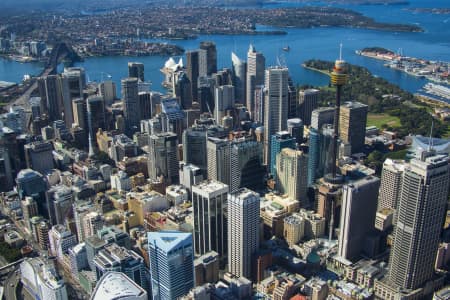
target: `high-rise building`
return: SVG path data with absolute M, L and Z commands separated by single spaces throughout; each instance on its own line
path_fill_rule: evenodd
M 66 219 L 72 215 L 73 193 L 71 189 L 64 185 L 57 185 L 51 187 L 46 194 L 47 204 L 49 207 L 50 222 L 54 225 L 59 224 L 64 224 Z
M 230 192 L 234 192 L 241 188 L 248 188 L 258 190 L 263 187 L 263 181 L 266 170 L 263 164 L 263 151 L 261 143 L 251 140 L 240 139 L 232 142 L 230 146 L 230 157 L 229 168 L 230 178 L 229 180 Z
M 253 45 L 250 44 L 249 49 L 247 55 L 247 68 L 246 91 L 246 99 L 247 107 L 250 108 L 254 106 L 254 96 L 255 96 L 254 92 L 256 87 L 264 84 L 265 58 L 261 52 L 257 52 Z
M 162 175 L 168 185 L 178 182 L 178 168 L 177 149 L 178 143 L 176 134 L 169 132 L 150 135 L 149 148 L 148 172 L 150 179 L 156 180 Z
M 193 50 L 195 51 L 188 51 L 186 52 L 187 64 L 186 66 L 187 76 L 191 84 L 191 98 L 193 101 L 197 101 L 198 97 L 198 80 L 200 73 L 200 54 L 198 50 Z
M 49 253 L 54 256 L 56 256 L 58 260 L 62 261 L 64 259 L 64 255 L 68 252 L 69 249 L 77 244 L 77 240 L 75 235 L 63 225 L 59 224 L 52 227 L 50 231 L 48 232 L 49 236 Z
M 293 82 L 291 77 L 289 77 L 288 80 L 288 117 L 290 118 L 294 118 L 297 116 L 298 112 L 298 107 L 297 90 Z
M 85 132 L 86 133 L 88 132 L 87 115 L 87 108 L 86 101 L 82 98 L 77 98 L 72 100 L 72 106 L 74 121 L 74 123 L 78 124 L 78 126 L 82 128 Z
M 234 86 L 230 85 L 222 85 L 224 86 L 219 86 L 215 88 L 215 92 L 214 97 L 215 101 L 214 114 L 215 119 L 217 124 L 221 124 L 223 117 L 227 115 L 227 111 L 233 109 L 234 103 Z
M 192 94 L 191 82 L 187 76 L 186 72 L 180 71 L 177 79 L 174 83 L 174 89 L 173 87 L 174 97 L 176 97 L 178 102 L 183 109 L 188 109 L 192 107 Z M 196 100 L 199 101 L 199 99 Z
M 104 226 L 104 227 L 97 231 L 97 236 L 102 239 L 108 242 L 109 243 L 114 243 L 118 245 L 127 249 L 131 249 L 131 242 L 129 234 L 115 226 Z
M 89 131 L 90 137 L 94 137 L 98 131 L 98 129 L 106 130 L 106 117 L 104 101 L 102 97 L 98 96 L 89 96 L 86 101 L 87 105 L 87 112 Z
M 439 243 L 439 239 L 449 191 L 449 158 L 445 155 L 434 155 L 430 153 L 424 153 L 422 159 L 413 159 L 404 169 L 400 194 L 397 211 L 397 222 L 394 231 L 395 237 L 391 252 L 389 264 L 389 282 L 399 288 L 416 290 L 433 277 L 434 269 L 434 264 Z
M 341 141 L 346 144 L 351 144 L 351 153 L 355 153 L 363 151 L 365 140 L 365 131 L 367 119 L 368 110 L 368 106 L 364 104 L 357 102 L 347 102 L 341 105 L 340 111 L 341 111 L 339 122 L 339 128 Z
M 247 66 L 246 62 L 242 60 L 233 52 L 231 54 L 232 61 L 233 79 L 233 86 L 235 86 L 235 101 L 242 104 L 246 104 L 246 90 Z M 246 108 L 250 111 L 250 106 Z
M 182 296 L 186 295 L 190 289 L 194 287 L 194 253 L 191 233 L 171 232 L 159 231 L 161 232 L 148 232 L 148 243 L 150 266 L 152 300 L 175 300 Z
M 194 213 L 194 247 L 196 254 L 202 255 L 211 251 L 216 251 L 222 257 L 227 254 L 226 241 L 227 236 L 226 209 L 227 196 L 229 189 L 227 185 L 217 181 L 203 181 L 202 183 L 192 186 L 192 201 Z
M 63 112 L 62 101 L 61 97 L 58 92 L 59 91 L 58 87 L 59 83 L 59 76 L 55 75 L 51 75 L 44 77 L 40 77 L 38 80 L 38 84 L 39 94 L 41 98 L 41 102 L 42 106 L 40 112 L 48 114 L 49 120 L 57 120 L 61 118 L 61 113 Z
M 258 194 L 248 189 L 244 188 L 232 193 L 228 197 L 228 269 L 230 273 L 236 276 L 241 277 L 251 278 L 252 262 L 252 258 L 259 248 L 259 229 L 260 207 L 260 198 Z
M 324 124 L 333 124 L 334 120 L 335 108 L 333 107 L 320 107 L 318 108 L 313 110 L 311 114 L 311 127 L 317 130 L 320 130 Z
M 41 174 L 45 174 L 49 170 L 54 168 L 53 151 L 53 144 L 49 141 L 37 141 L 25 145 L 25 156 L 27 167 L 41 173 Z
M 138 78 L 126 78 L 121 80 L 122 90 L 123 111 L 124 113 L 125 123 L 127 132 L 132 133 L 138 130 L 139 126 L 139 121 L 140 109 L 138 106 Z
M 286 121 L 288 117 L 288 70 L 286 67 L 273 67 L 265 70 L 265 86 L 264 131 L 264 152 L 265 157 L 264 161 L 266 165 L 270 165 L 272 160 L 271 153 L 271 138 L 276 132 L 286 130 L 287 126 Z
M 298 115 L 302 120 L 304 124 L 308 126 L 311 125 L 311 119 L 312 111 L 317 108 L 318 103 L 318 99 L 320 91 L 315 89 L 306 89 L 308 90 L 303 90 L 299 91 L 299 105 L 298 107 L 299 111 Z
M 139 117 L 139 121 L 149 119 L 152 117 L 152 109 L 151 96 L 151 92 L 147 91 L 145 92 L 140 92 L 138 93 L 138 97 Z
M 125 274 L 138 285 L 145 289 L 147 289 L 149 285 L 147 278 L 147 272 L 143 258 L 134 251 L 121 247 L 114 243 L 106 246 L 96 254 L 93 260 L 95 268 L 97 279 L 100 279 L 106 272 L 112 271 L 121 272 Z
M 108 271 L 103 275 L 97 283 L 93 291 L 90 299 L 95 300 L 113 299 L 130 300 L 145 300 L 149 299 L 147 292 L 144 288 L 139 285 L 128 276 L 122 272 Z
M 378 200 L 378 210 L 386 209 L 396 209 L 400 198 L 400 195 L 402 180 L 403 173 L 406 165 L 404 161 L 398 161 L 390 159 L 386 159 L 383 164 L 383 167 L 381 175 L 381 181 Z
M 376 207 L 380 178 L 369 176 L 343 186 L 342 202 L 341 211 L 338 255 L 346 260 L 354 261 L 359 258 L 364 247 L 366 237 L 374 230 L 374 226 L 376 211 Z
M 24 199 L 26 197 L 32 197 L 36 201 L 38 209 L 39 214 L 43 216 L 48 218 L 49 216 L 47 203 L 45 193 L 47 189 L 47 184 L 43 176 L 39 172 L 29 169 L 25 169 L 20 171 L 16 179 L 17 187 L 20 199 Z
M 283 148 L 289 148 L 294 149 L 296 145 L 296 140 L 290 135 L 288 131 L 280 131 L 271 136 L 271 153 L 270 158 L 271 156 L 270 167 L 270 172 L 276 179 L 277 166 L 276 164 L 277 154 L 280 153 Z
M 64 280 L 58 273 L 53 264 L 40 257 L 34 258 L 26 258 L 20 265 L 21 282 L 29 294 L 36 299 L 43 299 L 66 300 L 68 299 L 67 291 Z
M 299 150 L 286 148 L 281 150 L 282 151 L 276 155 L 276 184 L 277 188 L 282 194 L 286 194 L 291 198 L 303 202 L 306 200 L 307 188 L 307 168 L 308 158 L 306 154 Z
M 5 191 L 3 192 L 9 191 L 12 189 L 13 185 L 13 175 L 10 157 L 8 149 L 5 147 L 1 147 L 0 145 L 0 182 L 4 183 L 0 186 L 0 191 Z
M 104 226 L 105 220 L 102 214 L 99 213 L 95 211 L 93 211 L 83 216 L 83 217 L 81 221 L 81 225 L 83 228 L 84 237 L 88 237 L 96 234 L 98 230 L 99 230 Z
M 230 145 L 227 140 L 213 137 L 209 137 L 207 143 L 207 157 L 208 179 L 222 182 L 228 185 L 230 184 Z
M 301 119 L 297 118 L 287 119 L 287 130 L 291 136 L 295 139 L 296 144 L 299 145 L 303 142 L 304 128 L 303 122 Z
M 102 96 L 107 106 L 111 106 L 114 102 L 117 97 L 116 90 L 116 86 L 114 82 L 110 80 L 106 80 L 108 81 L 104 81 L 99 84 L 99 95 Z
M 183 160 L 185 163 L 192 164 L 200 168 L 205 176 L 206 177 L 208 163 L 207 162 L 207 130 L 206 126 L 202 126 L 198 125 L 187 129 L 183 133 Z
M 128 62 L 128 77 L 132 78 L 136 78 L 141 81 L 144 82 L 144 64 L 139 62 Z
M 211 41 L 202 41 L 199 48 L 202 50 L 206 51 L 206 75 L 210 75 L 217 72 L 217 52 L 215 43 Z

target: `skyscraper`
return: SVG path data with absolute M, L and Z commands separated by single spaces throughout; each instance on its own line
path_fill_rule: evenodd
M 210 75 L 217 72 L 217 52 L 215 43 L 211 41 L 202 41 L 199 48 L 202 50 L 206 51 L 206 75 Z
M 307 185 L 307 166 L 308 158 L 306 154 L 299 150 L 284 148 L 276 156 L 276 185 L 278 190 L 283 194 L 287 194 L 290 198 L 304 202 L 306 201 Z
M 402 183 L 397 212 L 397 222 L 394 235 L 395 237 L 391 252 L 388 281 L 399 288 L 415 290 L 420 287 L 427 281 L 433 278 L 434 264 L 438 247 L 442 221 L 445 212 L 449 189 L 449 158 L 445 155 L 435 155 L 429 152 L 428 155 L 423 155 L 422 159 L 413 159 L 405 168 L 402 178 Z
M 397 161 L 390 159 L 386 159 L 383 164 L 383 167 L 381 177 L 381 181 L 378 200 L 378 210 L 385 209 L 385 208 L 392 209 L 396 209 L 400 197 L 402 178 L 404 170 L 406 165 L 404 161 Z
M 186 66 L 187 76 L 191 84 L 191 98 L 193 101 L 197 101 L 198 97 L 198 93 L 197 89 L 198 87 L 198 83 L 200 63 L 199 51 L 197 50 L 193 50 L 195 51 L 188 51 L 186 52 L 187 64 Z
M 74 123 L 78 124 L 78 126 L 82 128 L 87 137 L 88 129 L 89 131 L 87 120 L 88 122 L 87 115 L 87 108 L 86 101 L 82 98 L 77 98 L 72 100 L 72 106 L 74 119 Z
M 188 77 L 186 73 L 181 71 L 177 79 L 174 83 L 174 95 L 177 99 L 183 109 L 188 109 L 192 107 L 192 94 L 191 82 Z
M 219 86 L 215 88 L 215 94 L 214 99 L 215 97 L 214 117 L 218 125 L 222 123 L 222 119 L 226 114 L 227 111 L 232 109 L 234 105 L 234 86 L 230 85 L 222 85 L 224 86 Z
M 229 167 L 230 173 L 230 181 L 229 179 L 230 192 L 234 192 L 241 188 L 248 188 L 258 190 L 262 187 L 265 173 L 265 168 L 263 165 L 263 151 L 261 143 L 251 140 L 240 139 L 232 142 L 230 146 L 230 163 Z
M 19 172 L 16 182 L 17 184 L 17 188 L 19 195 L 20 199 L 24 199 L 26 197 L 32 197 L 37 203 L 38 211 L 40 215 L 48 217 L 48 208 L 46 200 L 45 193 L 47 189 L 47 184 L 44 179 L 44 178 L 39 172 L 29 169 L 24 169 Z
M 213 137 L 209 137 L 207 143 L 207 157 L 208 179 L 222 182 L 228 185 L 230 184 L 230 145 L 227 140 Z
M 357 102 L 347 102 L 340 107 L 341 112 L 339 122 L 340 138 L 343 143 L 351 145 L 351 153 L 356 153 L 362 151 L 364 147 L 365 139 L 365 131 L 367 119 L 368 110 L 368 106 L 364 104 Z
M 125 121 L 126 131 L 130 134 L 138 130 L 139 126 L 139 115 L 140 115 L 138 103 L 138 78 L 126 78 L 121 80 L 122 90 L 122 97 L 124 117 Z
M 170 184 L 178 182 L 178 170 L 177 147 L 178 143 L 176 134 L 169 132 L 150 135 L 149 147 L 150 151 L 149 152 L 148 168 L 149 178 L 155 180 L 162 176 L 164 177 L 166 183 Z
M 287 119 L 287 130 L 291 136 L 295 139 L 296 144 L 299 145 L 303 142 L 304 128 L 304 126 L 302 120 L 298 118 Z
M 320 107 L 318 108 L 313 110 L 311 116 L 311 127 L 320 130 L 324 124 L 333 124 L 334 120 L 335 108 L 333 107 Z
M 87 109 L 88 123 L 90 127 L 90 133 L 92 137 L 95 137 L 98 129 L 106 130 L 106 119 L 105 106 L 104 99 L 100 96 L 91 96 L 87 98 Z
M 380 178 L 369 176 L 343 186 L 342 203 L 340 223 L 340 228 L 338 254 L 341 257 L 353 261 L 359 258 L 364 247 L 365 239 L 370 232 L 374 229 L 378 191 L 380 183 Z
M 259 248 L 259 225 L 260 203 L 260 199 L 258 194 L 248 189 L 244 188 L 232 193 L 228 197 L 228 268 L 229 272 L 238 277 L 244 276 L 251 279 L 252 261 L 252 257 Z
M 246 91 L 246 99 L 247 107 L 249 108 L 254 106 L 254 91 L 256 87 L 264 84 L 265 58 L 261 52 L 257 52 L 253 45 L 250 44 L 249 49 L 247 55 L 247 68 Z
M 52 156 L 53 146 L 52 142 L 47 141 L 36 141 L 25 145 L 24 149 L 25 151 L 25 158 L 27 167 L 43 174 L 44 174 L 48 171 L 54 167 L 53 154 Z
M 233 79 L 233 84 L 235 87 L 235 99 L 237 103 L 245 104 L 246 94 L 246 90 L 247 66 L 246 62 L 242 60 L 233 52 L 231 54 L 232 61 Z M 250 111 L 250 106 L 246 108 Z
M 144 80 L 144 64 L 139 62 L 128 62 L 128 77 L 132 78 L 136 78 L 141 81 L 143 82 Z
M 286 131 L 280 131 L 272 135 L 271 142 L 271 151 L 270 172 L 276 179 L 277 166 L 276 164 L 277 154 L 280 153 L 283 148 L 289 148 L 293 149 L 295 148 L 296 140 Z
M 227 252 L 227 248 L 226 240 L 227 236 L 226 209 L 227 197 L 229 189 L 227 185 L 217 181 L 203 181 L 202 183 L 192 186 L 192 198 L 194 222 L 194 247 L 196 254 L 202 255 L 211 251 L 216 251 L 222 258 Z
M 320 91 L 316 89 L 306 89 L 308 90 L 303 90 L 299 91 L 299 107 L 298 105 L 299 112 L 299 116 L 302 120 L 306 126 L 312 125 L 311 124 L 311 119 L 312 111 L 317 108 L 318 102 L 318 98 Z
M 265 156 L 264 161 L 266 165 L 269 165 L 272 160 L 271 153 L 271 138 L 276 132 L 286 130 L 287 126 L 286 121 L 288 118 L 288 69 L 285 67 L 273 67 L 265 70 L 265 85 L 264 131 L 264 154 Z
M 208 163 L 207 162 L 207 128 L 204 126 L 195 126 L 185 130 L 183 133 L 183 160 L 185 163 L 192 164 L 200 168 L 205 176 L 206 177 Z
M 150 266 L 152 297 L 153 300 L 175 300 L 182 296 L 186 295 L 190 289 L 194 287 L 194 264 L 193 266 L 194 257 L 191 233 L 171 232 L 159 231 L 161 232 L 148 232 L 148 243 Z

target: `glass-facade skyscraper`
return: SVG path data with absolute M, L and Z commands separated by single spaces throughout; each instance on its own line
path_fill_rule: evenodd
M 192 238 L 192 234 L 173 231 L 162 231 L 158 232 L 148 232 L 148 245 L 150 264 L 150 268 L 152 295 L 150 299 L 157 300 L 175 300 L 187 294 L 194 285 L 194 255 Z

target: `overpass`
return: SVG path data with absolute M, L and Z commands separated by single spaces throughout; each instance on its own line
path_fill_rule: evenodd
M 3 272 L 5 270 L 9 269 L 9 268 L 17 265 L 23 262 L 25 258 L 21 258 L 21 259 L 15 261 L 4 266 L 0 267 L 0 272 Z

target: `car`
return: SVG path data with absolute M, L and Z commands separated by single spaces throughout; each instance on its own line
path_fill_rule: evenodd
M 14 287 L 14 284 L 12 283 L 11 282 L 10 287 Z

